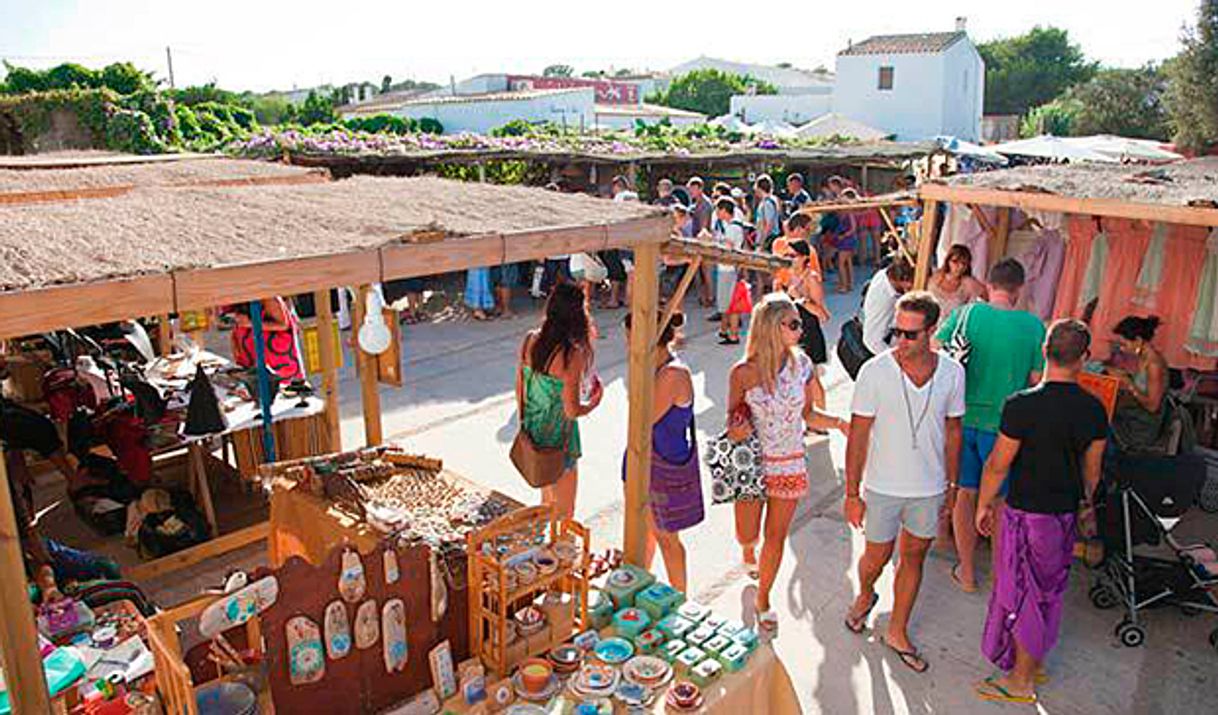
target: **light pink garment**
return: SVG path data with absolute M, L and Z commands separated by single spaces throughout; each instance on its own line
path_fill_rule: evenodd
M 1026 278 L 1024 293 L 1030 300 L 1030 311 L 1037 315 L 1043 320 L 1051 319 L 1054 311 L 1054 302 L 1065 258 L 1065 243 L 1059 231 L 1055 230 L 1046 230 L 1039 232 L 1038 240 L 1017 258 L 1024 267 Z

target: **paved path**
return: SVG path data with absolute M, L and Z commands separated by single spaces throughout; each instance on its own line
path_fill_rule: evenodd
M 783 625 L 775 645 L 790 672 L 806 713 L 973 713 L 1003 708 L 975 701 L 970 684 L 990 673 L 978 650 L 986 596 L 958 593 L 947 576 L 948 556 L 932 553 L 913 625 L 913 636 L 933 665 L 926 675 L 910 673 L 876 641 L 872 631 L 857 637 L 844 630 L 841 619 L 855 588 L 854 563 L 863 546 L 861 535 L 848 529 L 840 517 L 844 439 L 837 435 L 810 441 L 808 457 L 813 489 L 798 513 L 773 599 Z M 405 327 L 405 387 L 381 389 L 385 436 L 407 448 L 439 456 L 462 474 L 531 503 L 537 498 L 511 467 L 507 454 L 514 431 L 513 377 L 515 356 L 523 333 L 537 321 L 537 305 L 523 318 L 488 323 L 450 322 Z M 1148 614 L 1148 645 L 1139 649 L 1122 648 L 1111 634 L 1119 615 L 1094 610 L 1086 600 L 1086 576 L 1081 567 L 1074 573 L 1061 645 L 1048 664 L 1053 681 L 1042 689 L 1042 713 L 1215 713 L 1214 699 L 1206 696 L 1218 679 L 1218 657 L 1205 642 L 1216 623 L 1213 617 L 1184 618 L 1174 608 Z M 580 422 L 584 444 L 577 516 L 592 527 L 597 548 L 621 542 L 623 498 L 620 470 L 627 420 L 624 337 L 618 326 L 623 311 L 596 314 L 605 339 L 598 343 L 598 365 L 607 390 L 601 408 Z M 750 620 L 753 592 L 739 559 L 728 507 L 708 507 L 708 520 L 683 536 L 688 547 L 691 590 L 697 599 Z M 722 429 L 728 369 L 743 349 L 717 346 L 714 326 L 695 308 L 688 319 L 683 357 L 694 371 L 699 439 Z M 349 356 L 341 380 L 344 445 L 363 443 L 358 390 Z M 847 412 L 853 384 L 835 364 L 825 374 L 830 411 Z M 834 320 L 827 332 L 832 345 L 843 319 L 855 312 L 858 296 L 830 296 Z M 874 619 L 882 630 L 891 608 L 891 570 L 880 583 L 881 598 Z M 217 581 L 226 564 L 212 564 L 209 572 Z M 1201 533 L 1218 534 L 1212 519 Z

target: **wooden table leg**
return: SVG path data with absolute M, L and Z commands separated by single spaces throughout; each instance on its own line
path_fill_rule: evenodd
M 188 447 L 189 459 L 188 463 L 189 477 L 189 482 L 201 507 L 213 538 L 218 535 L 218 528 L 203 451 L 203 443 L 193 443 Z

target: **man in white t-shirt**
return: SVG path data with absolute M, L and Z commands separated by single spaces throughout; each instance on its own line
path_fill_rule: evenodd
M 863 343 L 874 356 L 887 350 L 889 333 L 892 328 L 896 305 L 898 298 L 912 287 L 914 276 L 914 268 L 907 258 L 897 255 L 884 271 L 876 273 L 869 283 L 862 310 L 863 334 Z
M 899 536 L 900 551 L 894 587 L 895 601 L 884 642 L 908 668 L 920 673 L 928 668 L 927 662 L 908 638 L 908 622 L 919 590 L 925 557 L 937 533 L 941 515 L 949 513 L 957 489 L 965 407 L 965 370 L 958 362 L 931 349 L 930 341 L 941 310 L 929 292 L 907 293 L 897 301 L 893 331 L 895 346 L 864 364 L 857 378 L 852 407 L 853 418 L 847 446 L 845 517 L 854 528 L 863 527 L 867 544 L 858 566 L 861 591 L 846 616 L 846 628 L 860 634 L 877 599 L 873 586 L 891 558 Z

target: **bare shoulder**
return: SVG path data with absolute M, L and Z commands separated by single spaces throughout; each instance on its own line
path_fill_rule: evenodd
M 760 383 L 760 374 L 756 366 L 752 363 L 746 360 L 741 360 L 732 367 L 730 374 L 730 380 L 741 388 L 746 390 Z

